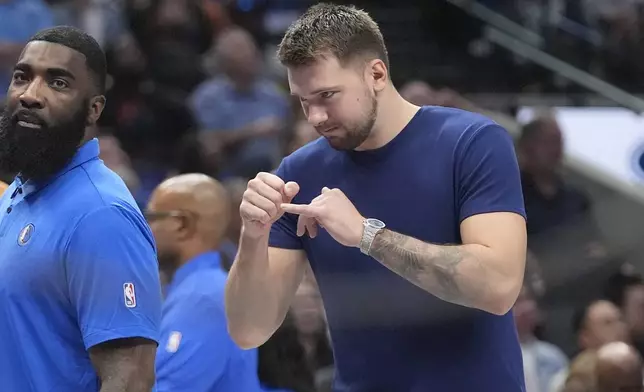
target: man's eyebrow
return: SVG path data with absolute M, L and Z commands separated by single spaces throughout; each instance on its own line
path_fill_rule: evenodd
M 73 73 L 65 69 L 61 68 L 53 67 L 55 68 L 48 68 L 46 71 L 49 77 L 63 77 L 68 78 L 74 80 L 76 79 Z M 32 72 L 32 68 L 29 64 L 23 63 L 19 63 L 14 66 L 14 71 Z
M 74 75 L 69 71 L 65 69 L 59 68 L 48 68 L 47 70 L 47 74 L 52 77 L 65 77 L 74 80 L 76 79 Z
M 323 92 L 329 91 L 336 90 L 340 88 L 340 86 L 327 86 L 329 87 L 325 87 L 319 88 L 311 92 L 309 95 L 315 95 L 319 94 Z M 300 97 L 300 95 L 294 92 L 291 92 L 291 95 L 298 97 Z
M 21 71 L 26 72 L 31 71 L 31 66 L 27 64 L 23 63 L 17 63 L 14 67 L 13 69 L 14 73 L 16 71 Z

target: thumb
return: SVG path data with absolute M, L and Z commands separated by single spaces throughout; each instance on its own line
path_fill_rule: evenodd
M 292 181 L 285 184 L 283 193 L 285 198 L 285 202 L 290 202 L 296 196 L 300 189 L 299 185 L 295 182 L 292 182 Z

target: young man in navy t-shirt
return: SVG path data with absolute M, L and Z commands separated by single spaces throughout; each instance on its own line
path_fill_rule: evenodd
M 275 174 L 262 173 L 250 181 L 240 209 L 243 221 L 239 251 L 227 283 L 227 312 L 229 331 L 240 347 L 257 347 L 267 340 L 283 320 L 309 260 L 319 283 L 330 326 L 337 368 L 334 391 L 457 392 L 508 392 L 525 391 L 520 350 L 510 310 L 522 286 L 526 247 L 525 217 L 518 168 L 512 142 L 505 130 L 485 117 L 459 110 L 436 107 L 417 107 L 403 100 L 389 79 L 387 52 L 377 25 L 366 13 L 351 7 L 321 4 L 312 7 L 288 29 L 277 54 L 287 68 L 291 92 L 300 98 L 307 119 L 323 137 L 285 158 Z

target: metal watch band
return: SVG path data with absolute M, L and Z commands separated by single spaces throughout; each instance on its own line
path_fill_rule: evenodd
M 366 219 L 363 223 L 364 229 L 359 248 L 362 254 L 368 255 L 376 235 L 382 230 L 384 229 L 384 224 L 380 227 L 373 226 L 369 224 L 369 219 Z

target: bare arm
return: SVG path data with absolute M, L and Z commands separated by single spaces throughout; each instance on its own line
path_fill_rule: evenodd
M 225 304 L 229 332 L 234 341 L 241 347 L 246 349 L 258 347 L 266 341 L 282 323 L 285 317 L 297 289 L 302 280 L 307 263 L 304 251 L 300 250 L 281 249 L 268 247 L 268 234 L 258 239 L 246 237 L 242 232 L 239 250 L 227 280 Z
M 152 390 L 155 380 L 155 359 L 157 344 L 151 340 L 140 338 L 125 338 L 113 340 L 100 344 L 89 349 L 90 358 L 101 382 L 100 392 L 148 392 Z
M 513 213 L 491 213 L 471 216 L 461 223 L 461 234 L 464 245 L 435 245 L 385 229 L 376 236 L 370 250 L 370 255 L 384 265 L 404 278 L 432 294 L 446 301 L 500 315 L 507 313 L 516 300 L 522 284 L 526 257 L 526 234 L 524 217 Z

